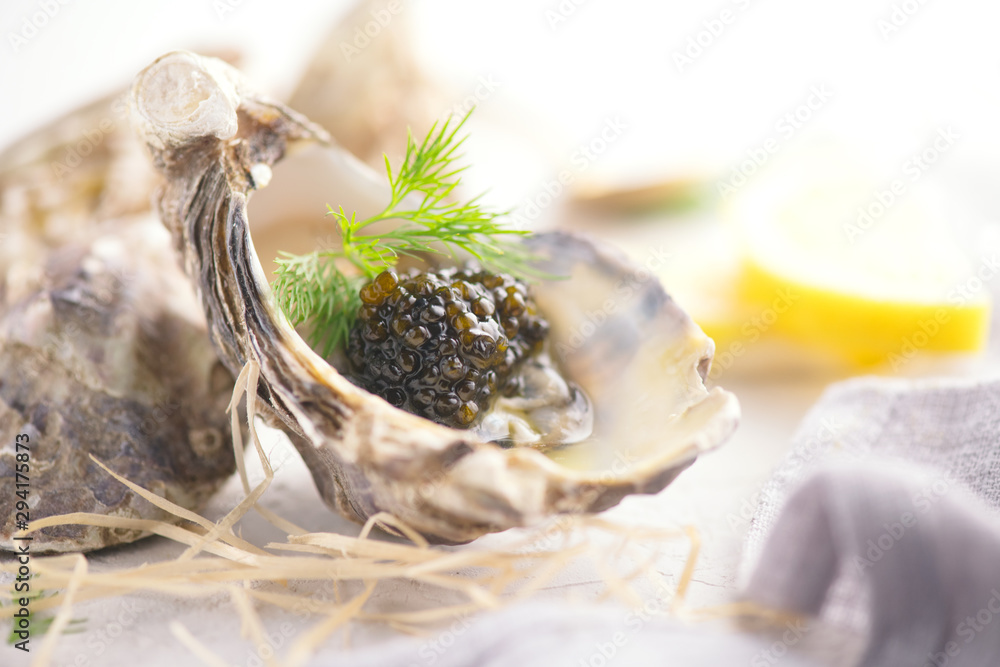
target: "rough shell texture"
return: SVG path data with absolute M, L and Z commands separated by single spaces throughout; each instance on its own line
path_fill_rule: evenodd
M 714 346 L 654 281 L 642 278 L 626 261 L 577 236 L 553 235 L 536 237 L 539 251 L 552 251 L 554 270 L 573 275 L 570 280 L 545 283 L 537 293 L 557 337 L 556 351 L 570 376 L 594 394 L 600 419 L 594 440 L 547 455 L 529 448 L 502 449 L 467 432 L 442 427 L 394 408 L 350 383 L 306 345 L 277 309 L 253 242 L 247 211 L 249 194 L 270 180 L 270 167 L 299 147 L 313 145 L 301 181 L 275 167 L 275 189 L 279 176 L 297 185 L 311 177 L 329 185 L 328 198 L 339 188 L 365 201 L 361 209 L 380 194 L 376 179 L 330 144 L 326 133 L 292 110 L 257 95 L 236 71 L 216 61 L 182 51 L 163 56 L 138 75 L 133 88 L 133 121 L 167 180 L 159 201 L 161 215 L 201 296 L 213 341 L 223 361 L 235 373 L 251 360 L 261 367 L 258 391 L 272 418 L 282 423 L 310 468 L 324 499 L 341 513 L 360 522 L 378 511 L 389 511 L 434 541 L 463 542 L 493 531 L 534 523 L 558 512 L 597 512 L 617 504 L 627 493 L 657 493 L 702 452 L 723 442 L 737 425 L 738 409 L 734 396 L 720 389 L 708 392 L 702 383 Z M 585 312 L 617 294 L 620 307 L 598 327 L 575 340 Z M 288 197 L 281 200 L 289 217 L 302 197 Z M 617 291 L 630 284 L 628 299 Z
M 0 499 L 0 549 L 15 549 L 15 437 L 22 433 L 30 438 L 28 513 L 31 520 L 73 512 L 162 520 L 170 518 L 99 468 L 91 455 L 135 482 L 183 506 L 197 510 L 234 470 L 228 419 L 224 411 L 233 386 L 232 376 L 218 361 L 206 335 L 204 319 L 189 283 L 171 254 L 170 239 L 151 212 L 150 198 L 156 177 L 128 125 L 126 97 L 105 99 L 62 119 L 9 148 L 0 157 L 0 476 L 12 484 Z M 138 531 L 75 525 L 42 529 L 33 535 L 32 551 L 82 551 L 128 542 L 142 536 Z

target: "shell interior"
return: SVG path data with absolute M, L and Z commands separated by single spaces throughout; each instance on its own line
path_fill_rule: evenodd
M 594 405 L 594 425 L 589 436 L 572 444 L 543 450 L 547 457 L 575 471 L 617 476 L 674 457 L 680 465 L 716 443 L 698 437 L 710 423 L 720 405 L 733 408 L 731 394 L 715 389 L 708 404 L 691 410 L 710 395 L 703 384 L 715 345 L 672 300 L 654 276 L 612 249 L 575 234 L 537 233 L 530 242 L 534 251 L 546 260 L 539 267 L 553 275 L 569 276 L 568 280 L 540 280 L 531 286 L 537 302 L 551 326 L 548 350 L 564 377 L 581 386 Z M 334 223 L 323 215 L 328 204 L 364 213 L 378 211 L 389 195 L 384 179 L 345 151 L 314 144 L 275 164 L 270 184 L 252 195 L 247 208 L 254 246 L 267 272 L 279 251 L 302 253 L 339 243 Z

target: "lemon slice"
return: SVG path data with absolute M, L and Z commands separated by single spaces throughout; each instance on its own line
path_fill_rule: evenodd
M 733 195 L 724 207 L 724 225 L 711 210 L 671 218 L 669 224 L 595 224 L 574 218 L 574 226 L 605 236 L 658 276 L 668 291 L 714 341 L 717 349 L 709 378 L 717 379 L 726 373 L 853 372 L 858 370 L 918 373 L 951 369 L 952 355 L 938 363 L 941 353 L 967 353 L 982 350 L 987 342 L 991 303 L 984 284 L 1000 272 L 990 252 L 973 266 L 960 248 L 951 225 L 962 221 L 961 213 L 935 199 L 921 180 L 912 180 L 909 165 L 895 165 L 883 179 L 865 173 L 865 163 L 841 143 L 802 142 L 802 148 L 777 157 Z
M 986 347 L 990 306 L 988 291 L 976 287 L 975 269 L 961 250 L 952 232 L 948 212 L 929 197 L 916 171 L 905 163 L 893 176 L 880 180 L 864 175 L 864 169 L 837 146 L 826 146 L 792 156 L 756 177 L 737 194 L 728 212 L 742 246 L 742 267 L 732 295 L 735 313 L 756 312 L 768 335 L 799 343 L 814 352 L 863 366 L 885 363 L 894 371 L 919 352 L 971 352 Z

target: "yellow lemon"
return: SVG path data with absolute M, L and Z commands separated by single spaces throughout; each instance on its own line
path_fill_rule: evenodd
M 990 300 L 980 281 L 976 288 L 975 268 L 963 253 L 954 237 L 948 211 L 935 203 L 922 184 L 923 171 L 905 162 L 887 178 L 879 180 L 864 176 L 862 167 L 843 156 L 843 151 L 829 147 L 791 156 L 750 182 L 734 196 L 728 214 L 741 245 L 741 265 L 730 296 L 737 319 L 750 312 L 768 328 L 760 334 L 786 340 L 822 355 L 861 366 L 885 363 L 894 369 L 920 352 L 969 352 L 985 348 L 988 331 Z M 722 344 L 731 337 L 732 323 L 717 327 L 710 318 L 702 326 Z

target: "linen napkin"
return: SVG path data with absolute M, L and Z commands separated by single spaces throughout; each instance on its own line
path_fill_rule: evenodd
M 748 597 L 766 605 L 820 616 L 828 622 L 866 633 L 869 641 L 861 665 L 898 665 L 971 666 L 1000 664 L 1000 459 L 1000 381 L 857 379 L 832 385 L 808 414 L 794 439 L 793 449 L 765 486 L 747 536 L 744 561 Z

